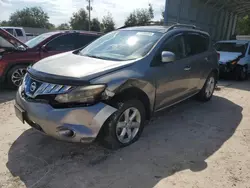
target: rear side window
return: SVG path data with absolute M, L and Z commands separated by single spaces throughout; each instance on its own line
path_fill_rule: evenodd
M 63 35 L 56 38 L 49 42 L 46 46 L 49 51 L 68 51 L 76 49 L 75 44 L 77 43 L 76 36 L 75 34 L 65 34 L 67 35 Z
M 94 35 L 88 35 L 84 34 L 81 34 L 77 35 L 77 41 L 76 48 L 80 48 L 85 46 L 93 41 L 99 37 L 100 36 Z
M 18 37 L 22 37 L 23 35 L 22 30 L 20 29 L 15 29 L 16 33 Z
M 188 34 L 186 35 L 185 36 L 186 51 L 186 55 L 189 56 L 190 56 L 202 53 L 208 50 L 209 46 L 209 37 L 197 34 Z

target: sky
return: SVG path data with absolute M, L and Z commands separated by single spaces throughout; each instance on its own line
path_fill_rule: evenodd
M 68 22 L 73 12 L 75 12 L 81 8 L 86 8 L 87 4 L 88 4 L 86 0 L 0 0 L 0 20 L 8 20 L 9 16 L 14 12 L 19 9 L 25 8 L 26 7 L 39 6 L 46 12 L 47 12 L 50 18 L 50 22 L 56 25 L 63 23 Z M 91 18 L 97 17 L 100 21 L 109 11 L 112 15 L 116 24 L 116 27 L 122 27 L 126 18 L 134 9 L 139 8 L 148 8 L 148 4 L 151 3 L 153 6 L 155 16 L 154 20 L 161 20 L 161 13 L 164 8 L 165 0 L 92 0 L 92 4 L 93 10 L 91 13 Z

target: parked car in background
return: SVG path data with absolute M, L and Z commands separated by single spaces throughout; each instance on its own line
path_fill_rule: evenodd
M 155 26 L 124 28 L 109 33 L 99 38 L 81 50 L 64 53 L 44 59 L 35 64 L 29 69 L 17 94 L 15 108 L 17 116 L 22 122 L 26 122 L 38 130 L 46 134 L 62 140 L 74 142 L 92 142 L 98 137 L 104 145 L 110 148 L 117 148 L 130 145 L 139 138 L 143 130 L 145 120 L 149 119 L 155 113 L 195 95 L 200 101 L 209 101 L 213 95 L 218 76 L 218 55 L 212 46 L 209 34 L 199 30 L 194 26 L 182 25 L 174 25 L 170 26 Z
M 218 52 L 220 55 L 219 63 L 220 65 L 220 75 L 222 76 L 226 76 L 228 75 L 233 77 L 237 80 L 246 80 L 248 76 L 248 73 L 250 73 L 250 40 L 229 40 L 227 41 L 220 41 L 215 44 L 215 48 Z
M 58 31 L 46 33 L 38 36 L 30 40 L 25 43 L 23 43 L 12 35 L 11 35 L 4 30 L 0 28 L 0 40 L 5 41 L 5 43 L 0 43 L 0 49 L 2 49 L 2 52 L 0 52 L 0 82 L 4 82 L 10 87 L 14 88 L 20 86 L 22 82 L 23 77 L 26 73 L 26 69 L 29 65 L 33 64 L 42 59 L 56 54 L 77 49 L 84 46 L 88 44 L 100 36 L 101 36 L 101 33 L 80 31 Z
M 38 35 L 31 33 L 26 33 L 27 41 L 28 41 L 36 37 L 37 35 L 38 37 Z
M 28 39 L 26 33 L 24 29 L 20 27 L 0 27 L 1 28 L 5 30 L 12 35 L 21 41 L 24 42 L 28 41 Z

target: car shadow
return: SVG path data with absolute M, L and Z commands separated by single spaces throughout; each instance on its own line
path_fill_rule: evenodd
M 14 99 L 17 91 L 13 90 L 4 89 L 0 89 L 0 104 L 3 103 L 10 101 Z
M 194 171 L 203 171 L 209 164 L 204 161 L 210 156 L 220 149 L 223 144 L 233 135 L 242 118 L 242 108 L 229 100 L 215 95 L 209 103 L 201 103 L 193 100 L 189 100 L 160 113 L 158 113 L 146 127 L 139 141 L 128 147 L 115 151 L 111 151 L 94 144 L 87 145 L 61 142 L 41 134 L 32 129 L 26 131 L 16 139 L 9 150 L 7 166 L 12 175 L 19 178 L 27 187 L 51 187 L 55 188 L 60 187 L 89 187 L 115 187 L 123 188 L 132 187 L 143 188 L 152 187 L 158 183 L 161 179 L 168 177 L 180 171 L 187 169 Z
M 250 79 L 243 81 L 238 81 L 227 79 L 228 80 L 224 79 L 220 79 L 222 80 L 219 80 L 218 84 L 217 84 L 219 88 L 224 88 L 222 87 L 237 89 L 241 90 L 250 91 Z

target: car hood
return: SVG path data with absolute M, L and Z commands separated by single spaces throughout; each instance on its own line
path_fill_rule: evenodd
M 4 29 L 0 28 L 0 47 L 4 48 L 8 48 L 12 47 L 9 45 L 11 44 L 13 48 L 18 48 L 16 47 L 23 46 L 26 50 L 28 47 L 28 46 L 22 42 L 6 31 Z
M 241 56 L 242 54 L 243 53 L 233 52 L 225 52 L 219 51 L 220 57 L 220 61 L 219 59 L 220 64 L 226 64 L 228 62 L 235 60 Z
M 38 72 L 41 76 L 41 73 L 45 73 L 45 74 L 53 76 L 55 79 L 55 76 L 62 78 L 66 78 L 64 77 L 80 80 L 78 79 L 85 80 L 89 80 L 91 79 L 123 67 L 131 65 L 134 61 L 116 61 L 106 60 L 88 57 L 75 54 L 72 52 L 68 52 L 56 55 L 44 59 L 40 61 L 33 65 L 32 69 L 35 70 L 32 72 Z

